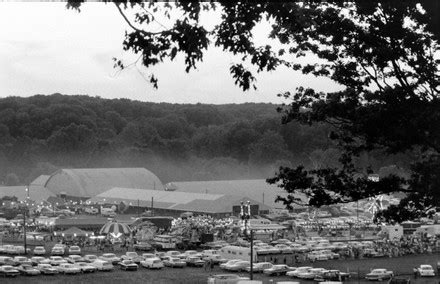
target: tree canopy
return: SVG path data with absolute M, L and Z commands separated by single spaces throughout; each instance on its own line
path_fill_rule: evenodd
M 423 215 L 427 209 L 438 206 L 440 199 L 439 182 L 439 139 L 440 133 L 439 76 L 438 13 L 439 6 L 431 1 L 361 1 L 347 2 L 343 1 L 265 2 L 231 2 L 205 3 L 201 2 L 151 3 L 130 1 L 113 3 L 129 26 L 123 44 L 124 49 L 134 52 L 146 68 L 183 54 L 185 61 L 185 70 L 190 71 L 202 60 L 204 52 L 213 45 L 240 57 L 229 69 L 237 85 L 245 90 L 256 86 L 255 72 L 272 71 L 282 66 L 308 74 L 330 78 L 343 87 L 342 91 L 329 93 L 316 91 L 312 88 L 300 87 L 296 90 L 290 90 L 278 95 L 292 101 L 278 109 L 284 114 L 283 123 L 299 122 L 308 125 L 327 123 L 333 127 L 329 137 L 340 147 L 339 167 L 322 167 L 313 169 L 281 167 L 278 174 L 267 182 L 278 184 L 291 194 L 290 198 L 280 200 L 288 206 L 297 201 L 294 194 L 300 190 L 309 196 L 309 205 L 317 206 L 352 201 L 380 194 L 403 192 L 407 195 L 398 206 L 390 207 L 391 214 L 383 214 L 387 219 L 411 218 Z M 359 166 L 356 160 L 364 154 L 373 151 L 388 155 L 399 153 L 408 156 L 412 163 L 409 176 L 394 172 L 383 177 L 378 182 L 367 179 L 373 169 Z M 269 44 L 259 45 L 254 41 L 253 30 L 262 20 L 270 23 Z M 211 30 L 207 30 L 200 21 L 201 13 L 215 9 L 221 16 L 221 22 Z M 245 145 L 253 133 L 241 125 L 236 134 Z M 171 20 L 167 26 L 157 20 L 162 16 Z M 115 66 L 121 68 L 128 67 L 121 61 L 115 58 Z M 231 144 L 239 156 L 243 150 L 237 145 Z M 151 74 L 150 81 L 157 87 L 158 79 Z M 261 145 L 255 145 L 257 153 L 265 150 Z M 71 7 L 78 8 L 78 3 L 70 2 Z M 314 59 L 305 63 L 304 56 Z M 173 20 L 173 13 L 181 16 Z M 152 30 L 158 23 L 161 28 Z

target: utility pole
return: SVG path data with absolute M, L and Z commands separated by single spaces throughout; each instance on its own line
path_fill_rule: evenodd
M 249 237 L 250 243 L 250 280 L 253 280 L 253 231 L 250 227 L 249 221 L 251 216 L 250 204 L 249 200 L 245 206 L 242 200 L 241 205 L 241 207 L 240 216 L 242 220 L 243 224 L 243 232 L 245 236 L 245 237 Z M 249 236 L 248 233 L 248 229 L 249 231 Z
M 138 218 L 140 215 L 140 202 L 138 198 L 137 202 L 137 206 L 138 208 L 137 212 L 138 210 Z
M 253 256 L 254 258 L 253 251 L 253 231 L 251 227 L 250 229 L 250 280 L 253 280 Z
M 24 212 L 23 217 L 23 222 L 24 220 L 23 227 L 24 243 L 25 256 L 26 254 L 27 256 L 27 245 L 26 228 L 26 209 L 25 207 L 23 214 Z
M 151 213 L 154 217 L 154 205 L 153 207 L 154 201 L 154 197 L 152 197 L 151 200 Z

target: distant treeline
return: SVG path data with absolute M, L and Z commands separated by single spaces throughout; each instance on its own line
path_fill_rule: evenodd
M 9 185 L 26 184 L 41 174 L 48 174 L 59 168 L 114 167 L 144 167 L 157 174 L 162 181 L 266 178 L 273 175 L 280 165 L 294 165 L 303 164 L 309 167 L 328 165 L 337 166 L 338 152 L 327 137 L 331 127 L 324 125 L 310 127 L 293 123 L 282 125 L 274 104 L 231 104 L 225 105 L 149 103 L 124 99 L 105 99 L 87 96 L 54 94 L 49 96 L 37 95 L 28 98 L 10 97 L 0 99 L 0 183 Z M 378 166 L 382 166 L 384 160 L 373 161 Z M 373 157 L 365 157 L 365 162 L 372 162 Z

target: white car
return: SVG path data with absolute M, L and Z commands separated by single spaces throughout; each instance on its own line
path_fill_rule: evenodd
M 13 258 L 14 262 L 18 265 L 32 265 L 31 259 L 30 261 L 27 257 L 21 256 L 17 256 Z
M 146 268 L 153 269 L 161 269 L 165 266 L 164 265 L 161 259 L 157 257 L 151 258 L 146 258 L 140 262 L 141 266 Z
M 114 270 L 114 267 L 111 262 L 99 259 L 98 259 L 91 263 L 90 264 L 90 265 L 96 267 L 97 270 L 102 271 L 110 271 Z
M 95 255 L 86 255 L 83 257 L 84 261 L 89 263 L 93 262 L 99 258 Z
M 97 269 L 96 267 L 89 264 L 90 263 L 82 262 L 77 262 L 73 265 L 76 267 L 80 269 L 80 271 L 84 273 L 93 272 L 97 271 Z
M 250 262 L 248 261 L 239 261 L 232 264 L 225 266 L 225 268 L 223 269 L 230 271 L 235 271 L 239 272 L 243 270 L 245 270 L 245 268 L 250 266 Z
M 367 274 L 365 278 L 368 280 L 376 280 L 381 281 L 383 280 L 392 278 L 394 274 L 393 273 L 392 271 L 387 271 L 389 270 L 385 269 L 379 268 L 381 269 L 374 269 L 369 273 Z
M 307 272 L 314 267 L 306 266 L 305 266 L 303 267 L 299 267 L 293 270 L 286 273 L 287 276 L 294 277 L 298 277 L 298 274 Z
M 121 258 L 116 256 L 114 253 L 103 253 L 99 258 L 99 259 L 110 262 L 110 263 L 115 264 L 119 263 L 121 260 Z
M 44 247 L 42 246 L 36 246 L 34 249 L 33 253 L 35 254 L 33 255 L 45 255 L 46 253 L 46 251 Z
M 81 270 L 77 267 L 72 264 L 66 263 L 61 263 L 57 268 L 59 272 L 59 273 L 66 274 L 77 274 L 81 273 Z
M 263 269 L 268 269 L 273 267 L 273 264 L 269 262 L 262 262 L 258 263 L 253 263 L 253 273 L 257 273 L 261 272 L 261 273 L 265 270 Z M 244 269 L 247 271 L 250 272 L 250 265 Z
M 235 259 L 231 260 L 228 260 L 227 262 L 220 264 L 220 268 L 222 269 L 226 269 L 224 268 L 226 267 L 233 264 L 234 263 L 239 261 L 243 261 L 240 259 Z
M 79 255 L 81 254 L 81 250 L 79 246 L 71 246 L 70 248 L 69 246 L 68 254 L 71 255 Z
M 33 256 L 35 257 L 31 257 L 30 261 L 32 262 L 32 265 L 45 264 L 50 264 L 50 260 L 41 256 Z
M 303 279 L 313 279 L 317 276 L 321 275 L 323 272 L 327 271 L 326 269 L 322 268 L 312 268 L 307 271 L 298 273 L 297 276 L 298 278 Z
M 321 251 L 313 251 L 307 254 L 307 259 L 313 262 L 316 261 L 324 261 L 329 260 L 329 256 Z
M 28 276 L 32 276 L 39 275 L 41 274 L 40 270 L 39 270 L 35 268 L 31 265 L 26 264 L 17 267 L 17 270 L 19 270 L 21 274 Z
M 54 246 L 51 251 L 51 255 L 56 255 L 61 256 L 59 255 L 64 255 L 65 251 L 64 247 L 60 246 Z
M 136 252 L 126 252 L 126 254 L 121 256 L 121 260 L 130 260 L 136 263 L 140 263 L 140 262 L 142 259 L 141 255 L 140 257 Z
M 424 265 L 419 265 L 421 266 L 417 268 L 418 275 L 422 277 L 435 276 L 435 272 L 432 266 L 431 265 L 423 264 Z
M 64 259 L 68 260 L 66 261 L 72 264 L 77 263 L 75 262 L 80 262 L 84 261 L 83 257 L 82 257 L 79 255 L 70 255 L 66 258 Z
M 41 272 L 41 274 L 47 275 L 51 275 L 58 274 L 59 272 L 56 268 L 49 264 L 38 264 L 36 268 Z
M 54 266 L 57 266 L 62 264 L 66 264 L 67 262 L 68 261 L 63 258 L 59 256 L 52 256 L 48 259 L 50 260 L 50 264 Z

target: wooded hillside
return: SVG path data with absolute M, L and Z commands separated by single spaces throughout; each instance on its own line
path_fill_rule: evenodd
M 333 148 L 328 137 L 329 127 L 324 125 L 309 127 L 292 122 L 286 125 L 281 125 L 281 116 L 276 111 L 277 106 L 270 104 L 211 105 L 161 104 L 119 99 L 110 100 L 96 97 L 54 94 L 49 96 L 38 95 L 27 98 L 11 97 L 0 99 L 0 183 L 11 185 L 28 183 L 41 174 L 48 174 L 59 168 L 70 167 L 84 168 L 91 167 L 145 167 L 159 176 L 163 182 L 182 180 L 208 180 L 231 179 L 266 178 L 272 176 L 280 165 L 294 165 L 303 164 L 309 167 L 316 167 L 324 165 L 336 166 L 337 150 Z M 363 157 L 361 163 L 370 163 L 376 168 L 394 162 L 392 158 L 378 160 L 372 157 Z

